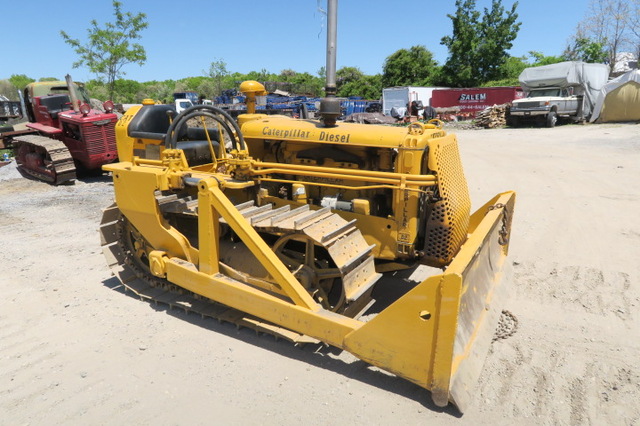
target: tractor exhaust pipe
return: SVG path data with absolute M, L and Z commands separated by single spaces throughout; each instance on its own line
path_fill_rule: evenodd
M 336 97 L 336 59 L 337 37 L 337 0 L 327 0 L 327 39 L 326 62 L 326 76 L 325 97 L 321 100 L 319 112 L 323 123 L 327 127 L 331 127 L 335 126 L 336 121 L 340 114 L 340 102 Z
M 80 111 L 79 106 L 78 97 L 76 92 L 74 83 L 71 76 L 68 73 L 65 77 L 65 81 L 66 81 L 69 93 L 69 94 L 73 109 L 76 113 Z
M 327 18 L 328 22 L 327 29 L 326 64 L 326 86 L 325 90 L 328 97 L 336 95 L 336 55 L 337 33 L 337 0 L 328 0 L 328 5 Z

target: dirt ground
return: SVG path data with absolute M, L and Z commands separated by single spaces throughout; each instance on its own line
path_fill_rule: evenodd
M 518 193 L 510 253 L 514 276 L 505 308 L 517 316 L 519 328 L 514 336 L 493 343 L 471 405 L 462 417 L 452 407 L 442 410 L 432 405 L 428 391 L 375 369 L 342 352 L 295 348 L 289 343 L 137 300 L 119 291 L 101 253 L 98 230 L 102 209 L 112 203 L 112 186 L 108 177 L 79 180 L 75 185 L 55 187 L 21 178 L 13 164 L 0 168 L 0 396 L 0 424 L 327 424 L 533 425 L 580 424 L 640 425 L 640 188 L 640 124 L 568 125 L 547 129 L 462 130 L 457 132 L 474 206 L 479 207 L 494 194 L 511 188 Z

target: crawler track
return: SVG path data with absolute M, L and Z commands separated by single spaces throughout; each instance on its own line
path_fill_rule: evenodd
M 20 171 L 33 177 L 40 180 L 57 185 L 76 179 L 76 168 L 72 157 L 68 149 L 61 141 L 37 135 L 26 135 L 13 138 L 13 144 L 16 155 L 17 166 Z
M 339 305 L 334 306 L 336 310 L 350 316 L 356 317 L 371 304 L 370 293 L 379 276 L 375 271 L 371 249 L 355 226 L 327 210 L 311 211 L 307 208 L 291 210 L 284 208 L 272 210 L 270 205 L 256 208 L 251 202 L 235 206 L 255 229 L 262 232 L 272 232 L 280 237 L 273 248 L 291 269 L 306 270 L 306 274 L 293 273 L 302 281 L 308 276 L 310 262 L 303 259 L 309 252 L 302 254 L 302 259 L 290 256 L 284 248 L 289 240 L 294 239 L 321 245 L 331 257 L 332 264 L 319 271 L 323 279 L 331 278 L 341 280 L 342 292 Z M 100 229 L 103 251 L 112 270 L 121 282 L 125 290 L 132 292 L 143 300 L 157 304 L 162 304 L 206 317 L 235 324 L 296 343 L 319 343 L 314 339 L 275 325 L 190 292 L 165 280 L 151 275 L 135 254 L 140 251 L 140 244 L 129 244 L 126 233 L 136 232 L 122 215 L 115 204 L 104 211 Z M 157 197 L 161 210 L 174 214 L 197 215 L 195 200 L 176 199 L 171 197 Z M 309 285 L 309 291 L 321 303 L 326 295 L 319 289 Z M 236 271 L 233 266 L 228 269 L 239 273 L 232 278 L 240 280 L 243 271 Z M 316 289 L 323 295 L 318 297 Z

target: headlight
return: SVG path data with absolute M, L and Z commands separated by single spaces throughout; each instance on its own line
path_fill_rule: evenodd
M 103 102 L 103 107 L 105 111 L 105 112 L 110 113 L 114 110 L 114 103 L 110 100 Z
M 80 106 L 80 111 L 84 116 L 88 115 L 91 110 L 91 108 L 89 104 L 85 103 Z

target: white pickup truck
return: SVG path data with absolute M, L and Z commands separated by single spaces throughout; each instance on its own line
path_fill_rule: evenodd
M 176 111 L 178 114 L 185 110 L 186 109 L 193 106 L 194 105 L 191 100 L 187 99 L 176 99 L 175 101 L 175 105 Z
M 609 67 L 603 64 L 591 64 L 580 62 L 561 62 L 561 63 L 525 69 L 519 76 L 520 83 L 526 94 L 525 98 L 514 100 L 507 114 L 507 125 L 516 126 L 528 121 L 554 127 L 560 117 L 576 122 L 584 122 L 590 118 L 598 92 L 607 81 L 609 73 Z
M 548 127 L 554 127 L 559 117 L 578 117 L 584 97 L 574 95 L 573 87 L 564 88 L 556 87 L 549 88 L 535 89 L 528 92 L 526 97 L 512 101 L 512 106 L 510 107 L 508 119 L 510 125 L 516 126 L 525 120 L 534 119 L 544 124 Z

